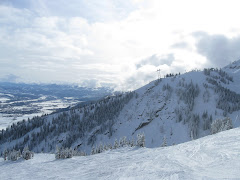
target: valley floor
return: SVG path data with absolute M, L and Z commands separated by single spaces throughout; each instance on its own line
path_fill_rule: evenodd
M 53 154 L 35 154 L 34 158 L 27 161 L 21 160 L 14 162 L 0 160 L 0 180 L 11 179 L 77 179 L 94 179 L 92 180 L 101 179 L 145 179 L 143 180 L 150 179 L 240 179 L 240 128 L 237 128 L 210 136 L 209 136 L 193 141 L 169 147 L 152 149 L 148 148 L 130 149 L 132 148 L 123 148 L 94 155 L 83 157 L 73 157 L 72 159 L 56 160 Z

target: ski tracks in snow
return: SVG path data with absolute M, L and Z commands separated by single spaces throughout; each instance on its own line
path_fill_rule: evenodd
M 135 179 L 139 180 L 158 179 L 163 179 L 180 180 L 185 179 L 189 180 L 200 179 L 208 180 L 231 179 L 240 179 L 240 127 L 232 130 L 227 131 L 185 143 L 173 146 L 161 148 L 122 148 L 94 155 L 82 157 L 74 157 L 70 159 L 59 160 L 55 160 L 53 154 L 36 154 L 34 159 L 26 161 L 21 160 L 16 162 L 4 161 L 0 158 L 0 180 L 11 179 L 17 180 L 20 179 L 40 179 L 58 179 L 107 180 L 117 179 L 121 180 L 125 179 L 130 180 Z

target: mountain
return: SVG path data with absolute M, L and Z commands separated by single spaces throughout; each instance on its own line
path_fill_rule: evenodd
M 160 146 L 164 140 L 170 145 L 182 143 L 211 134 L 211 125 L 215 119 L 231 118 L 231 126 L 236 127 L 240 126 L 240 120 L 239 116 L 240 110 L 240 61 L 237 61 L 221 69 L 210 68 L 202 71 L 196 70 L 183 74 L 169 74 L 164 78 L 154 81 L 132 92 L 121 93 L 105 97 L 100 100 L 84 105 L 74 107 L 69 110 L 62 112 L 40 117 L 36 117 L 30 120 L 19 122 L 2 131 L 0 135 L 0 150 L 7 149 L 23 149 L 27 144 L 34 152 L 54 152 L 56 145 L 66 147 L 70 147 L 90 153 L 92 147 L 97 146 L 102 143 L 107 144 L 113 144 L 115 140 L 125 136 L 130 139 L 135 138 L 136 140 L 136 135 L 143 132 L 146 138 L 146 147 L 152 148 Z
M 33 159 L 27 160 L 20 160 L 16 162 L 4 161 L 1 157 L 0 162 L 0 167 L 1 180 L 14 179 L 16 180 L 21 179 L 40 179 L 79 179 L 83 180 L 108 179 L 145 179 L 172 179 L 176 180 L 189 179 L 193 180 L 198 179 L 210 179 L 214 180 L 225 179 L 239 179 L 240 175 L 239 151 L 240 143 L 240 128 L 236 128 L 231 130 L 230 130 L 196 140 L 173 146 L 156 148 L 122 148 L 104 152 L 104 153 L 87 156 L 77 156 L 70 159 L 60 160 L 55 160 L 54 154 L 45 154 L 43 153 L 35 154 Z

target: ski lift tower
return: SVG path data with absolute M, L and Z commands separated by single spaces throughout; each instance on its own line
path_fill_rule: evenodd
M 160 71 L 162 70 L 158 69 L 157 71 L 158 77 L 158 82 L 160 80 L 161 76 Z

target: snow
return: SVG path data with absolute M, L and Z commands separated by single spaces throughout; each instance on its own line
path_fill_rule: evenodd
M 224 67 L 223 70 L 229 74 L 229 75 L 233 77 L 234 82 L 237 82 L 233 84 L 231 84 L 231 86 L 229 88 L 234 91 L 238 93 L 240 93 L 240 90 L 238 86 L 237 86 L 240 82 L 240 77 L 239 79 L 240 73 L 240 60 L 236 61 Z M 231 87 L 232 86 L 234 87 Z
M 0 113 L 0 130 L 5 129 L 13 123 L 18 123 L 16 122 L 21 121 L 24 119 L 32 118 L 36 116 L 40 116 L 45 114 L 49 114 L 59 109 L 69 107 L 81 102 L 82 101 L 78 101 L 73 98 L 71 100 L 71 98 L 64 100 L 60 99 L 52 100 L 51 101 L 47 100 L 42 102 L 38 102 L 38 100 L 42 100 L 46 99 L 46 96 L 43 96 L 38 99 L 27 100 L 23 101 L 14 101 L 19 103 L 22 102 L 34 102 L 29 105 L 25 106 L 26 105 L 20 106 L 15 106 L 10 109 L 10 111 L 17 110 L 37 110 L 37 108 L 40 112 L 28 114 L 12 114 Z M 2 104 L 4 103 L 0 103 L 0 105 Z M 10 102 L 13 103 L 15 103 L 14 102 Z M 0 100 L 1 102 L 1 97 Z
M 188 126 L 182 122 L 176 124 L 176 119 L 175 108 L 186 108 L 186 104 L 181 101 L 178 104 L 178 97 L 175 92 L 178 87 L 179 80 L 189 84 L 192 81 L 198 84 L 200 89 L 200 95 L 196 98 L 193 113 L 200 114 L 200 117 L 204 111 L 208 111 L 209 114 L 212 114 L 214 119 L 219 117 L 214 115 L 216 105 L 214 93 L 210 89 L 211 96 L 208 103 L 204 103 L 202 96 L 204 92 L 203 83 L 206 83 L 206 77 L 203 72 L 195 71 L 191 71 L 180 76 L 165 78 L 162 81 L 158 83 L 154 81 L 142 87 L 135 92 L 138 93 L 138 98 L 134 98 L 127 104 L 125 106 L 116 120 L 113 128 L 114 132 L 113 136 L 109 138 L 107 135 L 98 135 L 96 144 L 105 143 L 109 143 L 113 144 L 115 139 L 119 139 L 124 136 L 130 139 L 133 137 L 136 139 L 136 135 L 143 132 L 146 137 L 146 147 L 159 147 L 162 143 L 163 137 L 166 137 L 168 145 L 183 143 L 191 140 L 190 133 Z M 168 84 L 174 89 L 171 98 L 165 102 L 166 93 L 163 90 L 163 86 Z M 204 131 L 199 128 L 199 137 L 207 136 L 210 132 L 210 130 Z M 149 124 L 141 128 L 137 129 L 143 122 L 146 122 L 152 118 L 152 120 Z M 81 149 L 90 152 L 90 147 L 83 144 Z M 149 118 L 151 113 L 154 113 L 153 117 Z M 232 113 L 231 118 L 235 119 L 235 117 Z M 155 116 L 156 111 L 159 116 Z M 236 124 L 240 122 L 238 119 Z M 164 108 L 160 110 L 163 106 Z
M 0 160 L 0 170 L 1 180 L 10 179 L 89 179 L 87 180 L 96 179 L 145 179 L 200 179 L 239 179 L 240 175 L 240 128 L 230 130 L 209 136 L 200 139 L 177 145 L 163 148 L 123 148 L 89 156 L 73 157 L 72 159 L 56 160 L 55 159 L 53 154 L 35 154 L 34 158 L 28 161 L 22 160 L 14 162 Z
M 0 102 L 3 103 L 9 100 L 9 98 L 4 97 L 0 97 Z
M 39 116 L 43 115 L 43 113 L 39 113 L 25 114 L 24 115 L 20 114 L 8 114 L 0 113 L 0 130 L 5 129 L 10 126 L 14 123 L 18 123 L 16 122 L 21 121 L 24 119 L 27 120 L 29 118 L 33 118 L 35 116 Z

